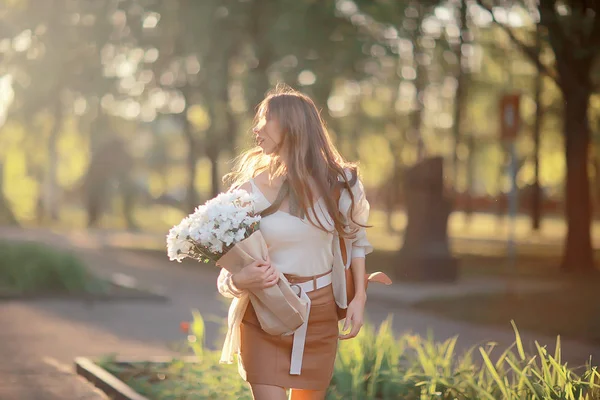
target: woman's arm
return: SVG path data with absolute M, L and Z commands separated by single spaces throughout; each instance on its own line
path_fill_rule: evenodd
M 224 268 L 221 269 L 217 282 L 217 286 L 219 293 L 228 298 L 240 297 L 244 294 L 246 290 L 253 290 L 264 289 L 276 285 L 279 280 L 279 274 L 275 268 L 270 264 L 270 261 L 264 261 L 258 260 L 246 266 L 235 274 L 232 274 Z
M 348 218 L 352 229 L 356 231 L 355 236 L 352 242 L 351 257 L 351 268 L 355 291 L 354 297 L 348 306 L 343 332 L 350 328 L 350 332 L 344 335 L 340 335 L 340 339 L 349 339 L 355 337 L 359 332 L 364 322 L 364 312 L 367 295 L 365 278 L 366 270 L 366 255 L 372 252 L 373 248 L 367 238 L 366 229 L 362 225 L 367 225 L 369 216 L 370 206 L 366 198 L 362 183 L 359 179 L 352 189 L 354 198 L 354 206 L 352 209 L 352 218 Z
M 351 262 L 351 268 L 353 279 L 354 284 L 355 292 L 354 298 L 358 298 L 366 300 L 366 284 L 365 280 L 366 270 L 366 261 L 364 257 L 359 258 L 353 258 Z
M 243 295 L 244 291 L 237 288 L 233 282 L 232 275 L 229 271 L 222 267 L 217 281 L 217 286 L 219 293 L 225 297 L 230 298 L 238 298 Z
M 345 332 L 349 329 L 351 330 L 346 334 L 340 334 L 339 338 L 342 340 L 349 339 L 356 337 L 364 323 L 364 311 L 367 297 L 365 283 L 365 272 L 366 268 L 365 263 L 365 258 L 352 258 L 351 265 L 352 275 L 355 287 L 355 294 L 347 309 L 343 328 L 341 332 Z

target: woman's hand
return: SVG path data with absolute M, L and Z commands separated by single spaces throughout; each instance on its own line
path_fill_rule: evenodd
M 362 295 L 355 295 L 353 299 L 348 306 L 346 313 L 346 317 L 342 331 L 343 332 L 347 331 L 350 327 L 350 332 L 346 334 L 340 333 L 339 338 L 340 340 L 344 340 L 349 339 L 356 337 L 363 325 L 364 321 L 364 312 L 366 300 L 366 293 Z
M 279 272 L 271 265 L 269 260 L 265 261 L 260 260 L 252 263 L 243 268 L 238 272 L 232 275 L 231 279 L 235 287 L 236 287 L 240 290 L 250 290 L 263 289 L 276 285 L 279 279 Z

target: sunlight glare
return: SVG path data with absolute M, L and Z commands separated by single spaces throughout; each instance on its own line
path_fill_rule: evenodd
M 308 70 L 303 70 L 298 76 L 298 82 L 303 86 L 308 86 L 313 85 L 316 81 L 316 76 L 312 71 Z
M 441 21 L 450 21 L 453 19 L 452 14 L 449 8 L 443 6 L 439 6 L 435 8 L 435 16 Z
M 153 63 L 157 60 L 159 56 L 159 52 L 158 49 L 154 48 L 150 48 L 145 52 L 144 61 L 144 62 L 149 63 Z
M 8 109 L 14 98 L 14 92 L 12 86 L 12 75 L 6 75 L 0 78 L 0 127 L 4 125 L 6 118 Z
M 32 31 L 28 29 L 17 35 L 13 40 L 13 49 L 18 52 L 23 52 L 29 49 L 31 45 L 32 41 Z
M 347 0 L 342 0 L 344 1 L 339 1 L 337 4 L 337 9 L 343 14 L 347 16 L 354 14 L 358 11 L 358 9 L 356 5 L 353 1 Z
M 333 95 L 335 96 L 332 96 L 328 99 L 327 104 L 329 110 L 332 116 L 339 117 L 347 114 L 343 111 L 345 111 L 345 99 L 341 96 Z
M 442 29 L 442 25 L 438 19 L 430 17 L 429 17 L 424 20 L 424 21 L 422 25 L 423 31 L 427 34 L 431 35 L 438 36 L 441 34 Z
M 152 12 L 147 14 L 144 18 L 143 23 L 143 28 L 146 29 L 152 29 L 156 27 L 160 19 L 160 14 Z

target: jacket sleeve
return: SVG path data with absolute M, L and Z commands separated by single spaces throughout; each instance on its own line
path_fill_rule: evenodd
M 355 238 L 352 244 L 352 250 L 351 254 L 352 258 L 365 258 L 365 256 L 373 251 L 373 247 L 367 239 L 366 228 L 359 225 L 367 225 L 370 211 L 370 205 L 365 194 L 362 182 L 358 180 L 352 189 L 352 191 L 354 198 L 354 206 L 352 209 L 352 218 L 348 218 L 351 229 L 356 231 Z
M 348 227 L 349 233 L 352 233 L 351 240 L 352 245 L 351 252 L 351 258 L 365 258 L 365 256 L 373 251 L 373 247 L 367 239 L 366 228 L 363 226 L 368 224 L 370 205 L 366 197 L 363 184 L 359 178 L 351 189 L 354 200 L 353 206 L 349 191 L 343 189 L 340 200 L 340 210 L 346 221 Z M 352 175 L 348 175 L 349 180 Z
M 217 282 L 217 288 L 220 294 L 227 298 L 237 298 L 241 297 L 244 293 L 244 291 L 237 288 L 233 283 L 231 278 L 232 274 L 224 268 L 221 268 L 220 274 L 219 274 Z

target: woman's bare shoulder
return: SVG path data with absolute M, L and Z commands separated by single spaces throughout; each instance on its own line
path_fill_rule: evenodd
M 254 182 L 259 184 L 260 185 L 268 185 L 269 181 L 269 172 L 267 171 L 263 171 L 261 172 L 253 178 Z
M 252 191 L 252 187 L 250 181 L 246 181 L 246 182 L 239 184 L 235 184 L 229 187 L 228 191 L 231 191 L 237 189 L 241 189 L 250 192 Z

